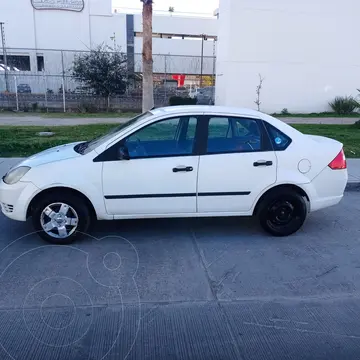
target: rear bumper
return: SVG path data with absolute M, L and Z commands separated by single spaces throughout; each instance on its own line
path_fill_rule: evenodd
M 304 190 L 308 195 L 310 199 L 310 210 L 311 212 L 335 205 L 339 203 L 343 197 L 344 192 L 347 184 L 348 178 L 348 173 L 346 169 L 342 170 L 333 170 L 327 167 L 310 183 L 303 186 Z
M 326 198 L 322 198 L 311 202 L 310 206 L 310 210 L 311 212 L 326 208 L 332 206 L 336 205 L 342 200 L 343 196 L 344 195 L 339 196 Z

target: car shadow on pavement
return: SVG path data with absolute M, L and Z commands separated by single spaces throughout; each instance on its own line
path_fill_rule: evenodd
M 255 233 L 259 234 L 265 234 L 262 230 L 255 219 L 250 217 L 224 217 L 212 218 L 178 218 L 156 219 L 117 220 L 115 221 L 98 221 L 94 223 L 90 231 L 90 234 L 94 233 L 97 236 L 108 233 L 122 235 L 120 234 L 133 235 L 163 235 L 171 233 L 187 233 L 208 232 L 222 234 L 231 232 L 232 233 L 236 232 L 240 234 L 247 235 Z

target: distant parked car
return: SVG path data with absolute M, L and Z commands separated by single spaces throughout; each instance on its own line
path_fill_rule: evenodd
M 215 87 L 206 87 L 204 88 L 198 89 L 197 100 L 197 105 L 214 105 L 215 103 Z
M 189 97 L 192 98 L 196 98 L 198 96 L 199 90 L 198 88 L 191 88 L 189 92 Z
M 17 92 L 20 93 L 31 93 L 32 91 L 31 92 L 31 87 L 27 84 L 19 84 L 17 87 Z

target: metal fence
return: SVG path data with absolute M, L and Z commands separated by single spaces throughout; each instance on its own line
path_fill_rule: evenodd
M 141 110 L 142 104 L 142 54 L 127 54 L 127 72 L 131 80 L 124 94 L 107 98 L 95 95 L 70 75 L 75 58 L 86 52 L 69 51 L 22 49 L 6 49 L 7 67 L 5 67 L 3 55 L 0 51 L 0 108 L 22 111 L 56 111 L 93 112 L 107 110 L 136 111 Z M 154 93 L 155 107 L 168 105 L 170 96 L 188 96 L 193 89 L 215 85 L 215 56 L 199 56 L 165 55 L 153 54 L 154 67 Z

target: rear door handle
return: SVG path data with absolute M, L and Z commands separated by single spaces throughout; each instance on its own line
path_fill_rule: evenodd
M 173 172 L 175 173 L 180 172 L 191 172 L 193 171 L 193 167 L 189 166 L 181 166 L 173 168 Z
M 272 166 L 273 164 L 273 162 L 272 161 L 260 160 L 258 161 L 253 163 L 254 168 L 255 167 L 264 166 Z

